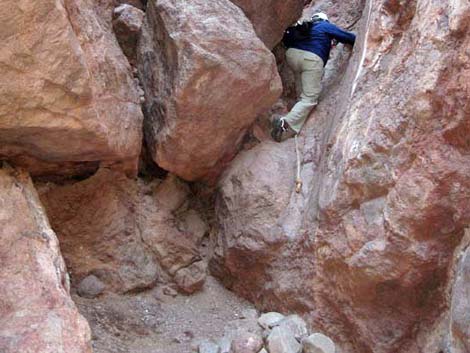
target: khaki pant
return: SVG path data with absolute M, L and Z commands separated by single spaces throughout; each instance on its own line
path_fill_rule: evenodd
M 321 82 L 324 71 L 324 64 L 322 59 L 317 55 L 307 51 L 291 48 L 286 53 L 287 63 L 295 73 L 296 81 L 296 88 L 299 95 L 300 92 L 300 99 L 291 110 L 284 118 L 284 119 L 295 132 L 299 132 L 313 108 L 317 105 L 321 90 Z

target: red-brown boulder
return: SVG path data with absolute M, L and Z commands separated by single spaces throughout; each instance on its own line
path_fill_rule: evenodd
M 304 4 L 309 1 L 301 0 L 230 0 L 243 10 L 252 23 L 258 36 L 265 44 L 271 50 L 281 39 L 286 28 L 297 21 L 301 17 Z
M 240 9 L 227 0 L 206 1 L 158 0 L 149 3 L 142 32 L 138 56 L 139 75 L 144 87 L 146 99 L 145 107 L 146 115 L 145 129 L 147 142 L 154 159 L 158 165 L 186 180 L 214 180 L 236 153 L 246 131 L 260 113 L 268 109 L 277 99 L 282 91 L 274 57 L 257 37 L 251 24 Z
M 120 164 L 122 168 L 131 173 L 136 171 L 141 142 L 142 115 L 137 92 L 127 61 L 117 43 L 109 26 L 97 13 L 94 2 L 90 0 L 43 1 L 23 3 L 8 0 L 2 5 L 8 9 L 1 21 L 2 44 L 0 73 L 3 83 L 0 88 L 0 158 L 9 160 L 16 164 L 34 169 L 35 174 L 62 174 L 61 166 L 94 161 L 109 165 Z

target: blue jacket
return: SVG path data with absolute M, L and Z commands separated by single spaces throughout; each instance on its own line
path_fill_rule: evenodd
M 356 37 L 353 33 L 345 31 L 327 21 L 321 21 L 319 22 L 315 22 L 310 29 L 308 37 L 299 34 L 294 27 L 289 27 L 284 34 L 283 43 L 289 48 L 294 48 L 311 52 L 321 57 L 325 65 L 329 58 L 333 38 L 342 43 L 354 45 Z

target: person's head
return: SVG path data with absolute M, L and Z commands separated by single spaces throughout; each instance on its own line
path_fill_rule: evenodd
M 325 13 L 321 12 L 317 12 L 319 13 L 315 13 L 312 17 L 312 22 L 327 21 L 329 21 L 328 17 Z

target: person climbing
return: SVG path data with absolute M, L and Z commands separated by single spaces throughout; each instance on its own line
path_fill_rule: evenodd
M 337 41 L 346 44 L 354 45 L 356 37 L 355 34 L 346 31 L 330 23 L 328 17 L 325 13 L 320 12 L 313 15 L 311 20 L 298 22 L 293 26 L 289 27 L 284 34 L 283 43 L 288 49 L 286 53 L 287 62 L 290 68 L 294 71 L 296 78 L 296 88 L 300 95 L 300 99 L 286 116 L 282 117 L 276 117 L 272 122 L 272 136 L 275 141 L 281 142 L 283 133 L 291 129 L 295 134 L 299 133 L 305 121 L 312 110 L 317 105 L 321 90 L 321 81 L 324 71 L 324 67 L 328 61 L 333 41 Z

